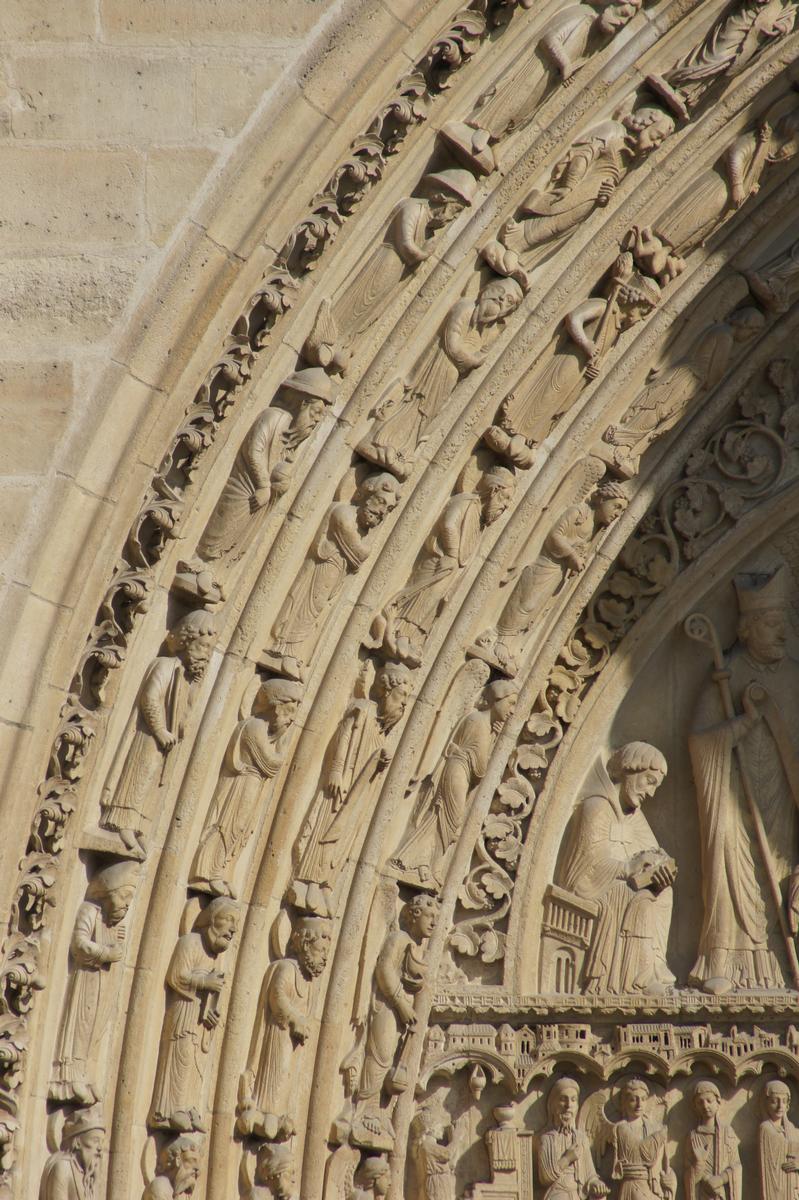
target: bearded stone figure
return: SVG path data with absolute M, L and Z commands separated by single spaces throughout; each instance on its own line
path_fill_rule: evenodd
M 49 1157 L 44 1167 L 39 1192 L 39 1200 L 100 1200 L 98 1188 L 98 1174 L 105 1137 L 105 1126 L 98 1106 L 76 1109 L 65 1118 L 61 1140 L 61 1149 Z
M 293 1135 L 295 1102 L 297 1097 L 298 1057 L 310 1031 L 308 1021 L 312 996 L 312 982 L 321 975 L 326 966 L 331 938 L 329 921 L 319 917 L 302 916 L 294 919 L 286 956 L 272 963 L 267 969 L 261 991 L 258 1019 L 252 1041 L 247 1068 L 241 1078 L 237 1111 L 237 1128 L 240 1134 L 268 1141 L 283 1140 Z
M 585 1200 L 589 1197 L 605 1197 L 611 1191 L 598 1175 L 593 1160 L 588 1135 L 576 1126 L 580 1098 L 578 1085 L 572 1078 L 564 1077 L 553 1083 L 547 1098 L 548 1127 L 537 1139 L 537 1157 L 536 1162 L 539 1181 L 546 1189 L 542 1200 Z
M 363 332 L 383 314 L 401 280 L 432 254 L 434 233 L 452 222 L 463 209 L 473 202 L 477 185 L 474 176 L 462 168 L 449 168 L 423 176 L 418 189 L 422 195 L 415 197 L 407 197 L 398 204 L 391 218 L 383 241 L 335 301 L 333 309 L 337 326 L 353 337 Z
M 664 1125 L 646 1114 L 650 1094 L 649 1087 L 641 1078 L 631 1078 L 623 1083 L 618 1097 L 623 1119 L 612 1125 L 613 1179 L 620 1180 L 618 1200 L 673 1200 L 676 1192 L 676 1176 L 669 1166 L 666 1151 L 667 1131 Z
M 515 489 L 515 476 L 506 467 L 496 466 L 480 475 L 474 491 L 457 493 L 448 500 L 427 539 L 406 586 L 391 599 L 373 627 L 387 652 L 413 665 L 419 665 L 427 637 L 458 577 L 475 557 L 483 530 L 499 519 L 511 504 Z
M 404 904 L 400 914 L 399 929 L 390 930 L 383 942 L 375 965 L 367 1023 L 365 1045 L 359 1080 L 353 1095 L 355 1107 L 350 1119 L 350 1141 L 367 1149 L 390 1150 L 393 1146 L 394 1131 L 390 1118 L 381 1105 L 382 1095 L 392 1073 L 392 1091 L 403 1091 L 403 1083 L 396 1076 L 395 1058 L 405 1031 L 414 1029 L 416 1022 L 414 999 L 427 979 L 422 947 L 434 932 L 439 910 L 438 901 L 432 896 L 420 893 Z
M 391 859 L 391 866 L 401 877 L 414 884 L 439 889 L 442 884 L 449 855 L 460 833 L 465 818 L 469 794 L 485 773 L 494 742 L 515 705 L 518 695 L 518 685 L 514 679 L 492 681 L 484 687 L 475 710 L 467 715 L 458 723 L 434 773 L 422 786 L 416 805 L 415 816 L 411 828 Z
M 204 675 L 215 643 L 217 630 L 213 619 L 206 611 L 197 610 L 181 618 L 166 637 L 167 655 L 156 658 L 146 671 L 137 699 L 134 735 L 115 788 L 101 800 L 101 827 L 118 833 L 126 850 L 135 858 L 144 861 L 147 851 L 146 835 L 162 793 L 168 757 L 183 736 L 185 722 L 197 683 Z
M 412 687 L 411 673 L 403 663 L 388 662 L 377 670 L 370 696 L 357 697 L 351 702 L 333 739 L 321 789 L 311 809 L 311 817 L 299 840 L 296 850 L 297 863 L 292 889 L 292 902 L 322 915 L 332 915 L 331 896 L 335 880 L 352 849 L 360 822 L 369 817 L 366 807 L 375 782 L 390 763 L 393 744 L 392 734 L 404 714 Z
M 254 1185 L 243 1193 L 243 1200 L 294 1200 L 296 1188 L 296 1166 L 291 1148 L 287 1143 L 267 1143 L 258 1150 Z
M 609 39 L 628 23 L 641 8 L 643 0 L 597 0 L 595 8 L 583 3 L 569 4 L 549 22 L 533 54 L 528 47 L 513 61 L 499 81 L 480 96 L 473 112 L 465 122 L 453 121 L 442 127 L 441 136 L 457 158 L 479 175 L 488 175 L 500 165 L 495 145 L 505 136 L 524 128 L 532 119 L 556 72 L 564 84 L 569 82 L 584 60 L 593 39 Z
M 699 1081 L 693 1089 L 693 1106 L 698 1122 L 685 1141 L 685 1200 L 742 1200 L 742 1178 L 738 1139 L 731 1127 L 721 1122 L 718 1115 L 721 1104 L 721 1096 L 718 1086 L 711 1081 Z
M 122 924 L 134 897 L 139 875 L 139 866 L 129 861 L 103 868 L 92 880 L 77 914 L 70 944 L 72 972 L 69 980 L 48 1091 L 50 1100 L 89 1105 L 101 1099 L 94 1077 L 94 1060 L 111 1014 L 109 988 L 112 966 L 123 958 L 126 931 Z
M 196 1134 L 183 1134 L 170 1140 L 159 1152 L 157 1161 L 155 1177 L 147 1184 L 143 1193 L 142 1200 L 182 1200 L 193 1195 L 200 1173 L 200 1143 Z
M 540 553 L 533 562 L 523 567 L 496 625 L 495 653 L 502 663 L 513 664 L 520 644 L 536 622 L 541 619 L 564 578 L 582 571 L 586 563 L 591 543 L 599 531 L 610 526 L 627 508 L 629 498 L 622 484 L 609 480 L 597 487 L 589 499 L 567 508 L 548 531 Z
M 698 956 L 690 978 L 710 993 L 719 994 L 735 989 L 784 987 L 783 971 L 773 949 L 777 913 L 766 911 L 767 877 L 792 902 L 791 876 L 795 863 L 799 785 L 796 757 L 799 746 L 799 720 L 795 699 L 799 692 L 799 664 L 786 653 L 787 621 L 786 570 L 782 566 L 769 573 L 741 574 L 733 580 L 739 608 L 738 637 L 726 660 L 724 684 L 729 690 L 733 715 L 725 710 L 717 672 L 699 697 L 689 744 L 699 811 L 704 909 Z M 761 847 L 754 837 L 747 790 L 752 794 L 765 838 Z
M 290 742 L 293 719 L 303 695 L 302 684 L 278 678 L 269 680 L 259 688 L 253 707 L 253 715 L 238 723 L 228 744 L 219 781 L 216 788 L 208 821 L 190 871 L 188 886 L 217 895 L 236 895 L 232 880 L 236 865 L 264 811 L 264 783 L 274 779 L 281 767 Z
M 205 1130 L 200 1108 L 204 1089 L 205 1063 L 214 1029 L 219 1023 L 218 998 L 224 984 L 224 972 L 216 968 L 216 961 L 230 945 L 237 931 L 239 911 L 237 904 L 228 898 L 218 897 L 211 901 L 195 920 L 193 930 L 178 939 L 166 975 L 167 1001 L 160 1042 L 154 1092 L 148 1122 L 152 1128 L 172 1129 L 180 1133 Z
M 674 119 L 661 109 L 647 105 L 619 120 L 609 119 L 589 130 L 571 146 L 564 157 L 553 167 L 548 186 L 532 191 L 521 207 L 522 220 L 508 219 L 500 235 L 502 243 L 519 254 L 527 264 L 532 252 L 565 235 L 588 217 L 595 208 L 606 206 L 634 160 L 645 157 L 660 145 L 675 129 Z
M 321 367 L 309 367 L 293 372 L 280 384 L 273 403 L 256 418 L 240 446 L 228 479 L 197 547 L 197 562 L 188 564 L 199 569 L 206 563 L 216 560 L 238 545 L 251 524 L 254 514 L 267 507 L 285 492 L 290 482 L 293 461 L 300 446 L 311 434 L 334 399 L 330 378 Z
M 348 573 L 356 573 L 367 559 L 370 548 L 370 534 L 396 506 L 399 498 L 399 486 L 395 477 L 387 472 L 369 474 L 360 485 L 352 503 L 340 502 L 332 505 L 282 606 L 272 631 L 273 642 L 268 654 L 289 657 L 299 664 L 304 664 L 320 632 L 324 616 L 338 594 Z
M 799 1192 L 799 1130 L 788 1118 L 791 1101 L 791 1091 L 787 1083 L 777 1080 L 766 1083 L 762 1096 L 762 1109 L 764 1118 L 759 1127 L 759 1145 L 761 1188 L 761 1200 L 794 1200 Z
M 676 865 L 659 844 L 641 808 L 644 801 L 652 798 L 668 772 L 666 760 L 659 750 L 644 742 L 629 742 L 613 753 L 605 766 L 599 761 L 576 815 L 555 882 L 583 899 L 596 902 L 599 907 L 585 964 L 585 991 L 589 993 L 663 993 L 676 981 L 666 962 L 666 948 L 671 918 Z
M 493 278 L 483 286 L 475 299 L 461 299 L 449 311 L 440 336 L 416 365 L 402 398 L 383 415 L 379 414 L 375 426 L 358 447 L 358 452 L 367 459 L 391 471 L 401 479 L 406 478 L 412 467 L 416 451 L 428 435 L 428 431 L 448 401 L 459 380 L 482 365 L 486 358 L 489 338 L 520 305 L 524 295 L 522 285 L 514 278 Z

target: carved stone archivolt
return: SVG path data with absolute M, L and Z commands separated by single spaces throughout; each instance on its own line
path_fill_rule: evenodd
M 349 146 L 332 174 L 291 182 L 295 220 L 256 289 L 251 273 L 229 334 L 175 430 L 110 578 L 96 584 L 98 610 L 52 742 L 13 896 L 0 973 L 0 1161 L 7 1194 L 59 1200 L 166 1198 L 501 1200 L 669 1200 L 794 1194 L 799 1046 L 796 669 L 799 560 L 796 160 L 795 3 L 532 5 L 480 0 L 461 11 L 441 2 L 409 17 L 408 53 L 379 67 L 369 114 L 359 102 L 335 119 Z

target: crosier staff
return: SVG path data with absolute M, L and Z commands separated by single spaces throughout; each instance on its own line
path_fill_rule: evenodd
M 755 799 L 741 746 L 737 743 L 733 748 L 738 764 L 742 787 L 754 828 L 762 860 L 765 867 L 772 899 L 775 906 L 795 988 L 799 991 L 799 959 L 788 926 L 777 876 L 761 814 Z M 732 722 L 736 716 L 730 685 L 730 672 L 726 665 L 717 631 L 710 618 L 701 612 L 689 614 L 684 623 L 684 631 L 688 637 L 709 647 L 713 653 L 714 668 L 713 677 L 719 688 L 725 719 Z M 752 701 L 757 702 L 765 698 L 765 693 L 760 685 L 750 685 L 747 692 Z

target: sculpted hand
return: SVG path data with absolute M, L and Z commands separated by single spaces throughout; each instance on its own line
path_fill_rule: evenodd
M 600 356 L 597 350 L 593 349 L 588 363 L 585 369 L 585 377 L 589 380 L 594 380 L 599 376 L 601 369 L 601 361 Z
M 219 993 L 223 989 L 225 977 L 224 971 L 210 971 L 206 973 L 203 987 L 208 991 Z
M 381 772 L 386 770 L 392 760 L 392 752 L 386 748 L 382 748 L 379 753 L 377 765 L 377 770 Z
M 610 1193 L 610 1189 L 603 1181 L 597 1178 L 589 1183 L 588 1192 L 590 1196 L 599 1197 L 606 1196 Z
M 396 998 L 395 1005 L 397 1014 L 402 1023 L 411 1029 L 415 1028 L 417 1019 L 413 1005 L 405 998 L 401 996 Z
M 155 734 L 156 740 L 161 750 L 166 753 L 174 747 L 177 741 L 176 735 L 170 731 L 166 730 Z
M 105 952 L 105 961 L 108 963 L 114 963 L 119 961 L 123 958 L 124 948 L 121 944 L 109 946 Z M 119 932 L 117 931 L 117 937 Z
M 657 867 L 653 873 L 652 880 L 658 889 L 662 891 L 673 885 L 676 878 L 677 871 L 669 865 L 665 864 Z
M 767 698 L 767 693 L 760 683 L 752 682 L 746 688 L 743 694 L 742 701 L 742 705 L 745 713 L 752 723 L 757 722 L 763 715 L 759 705 L 762 705 Z
M 615 189 L 614 182 L 607 180 L 602 182 L 597 193 L 596 202 L 598 206 L 603 207 L 607 205 Z
M 572 547 L 571 551 L 564 556 L 568 569 L 574 573 L 579 573 L 585 567 L 585 552 L 577 548 Z
M 342 772 L 335 768 L 331 770 L 327 785 L 327 790 L 328 794 L 334 801 L 336 809 L 340 806 L 344 798 L 344 790 Z
M 202 1019 L 202 1024 L 209 1030 L 217 1027 L 220 1021 L 220 1015 L 218 1011 L 211 1009 L 205 1013 Z
M 309 1028 L 307 1022 L 302 1018 L 294 1018 L 290 1023 L 291 1032 L 298 1041 L 304 1043 L 307 1039 L 309 1035 Z
M 256 490 L 250 498 L 249 504 L 251 512 L 255 513 L 268 504 L 271 497 L 272 489 L 268 486 Z

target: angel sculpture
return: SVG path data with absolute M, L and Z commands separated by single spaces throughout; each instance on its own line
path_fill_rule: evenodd
M 611 38 L 632 19 L 642 6 L 642 0 L 596 0 L 595 7 L 585 3 L 569 3 L 547 26 L 533 54 L 527 46 L 512 62 L 502 78 L 479 97 L 474 110 L 465 122 L 454 121 L 442 126 L 441 137 L 457 158 L 478 175 L 488 175 L 499 166 L 496 145 L 505 136 L 522 129 L 529 123 L 557 73 L 564 84 L 568 83 L 585 59 L 591 40 Z
M 407 197 L 398 204 L 391 217 L 382 242 L 336 298 L 332 307 L 332 314 L 337 326 L 351 339 L 363 332 L 381 316 L 404 277 L 431 255 L 435 233 L 453 221 L 461 211 L 473 202 L 477 186 L 474 175 L 460 168 L 450 168 L 423 176 L 418 188 L 420 195 Z
M 358 446 L 358 453 L 369 461 L 392 472 L 400 479 L 405 479 L 411 471 L 416 451 L 429 435 L 428 431 L 445 406 L 459 381 L 484 363 L 491 335 L 521 305 L 526 285 L 517 278 L 492 278 L 483 286 L 475 299 L 461 298 L 449 311 L 438 339 L 418 361 L 400 399 L 395 396 L 393 387 L 388 389 L 384 404 L 378 405 L 376 424 Z
M 600 1091 L 592 1097 L 586 1117 L 589 1130 L 600 1153 L 609 1147 L 612 1152 L 612 1178 L 619 1181 L 618 1200 L 674 1200 L 677 1183 L 676 1175 L 669 1165 L 667 1154 L 668 1132 L 663 1120 L 665 1103 L 651 1095 L 649 1086 L 642 1078 L 632 1077 L 621 1083 L 617 1100 L 622 1119 L 609 1122 L 601 1106 L 604 1098 Z
M 548 605 L 563 580 L 582 571 L 585 566 L 590 548 L 597 535 L 620 517 L 627 507 L 629 498 L 622 484 L 610 480 L 597 484 L 604 471 L 604 465 L 598 458 L 588 458 L 575 465 L 566 484 L 566 491 L 573 490 L 574 503 L 566 507 L 547 532 L 538 556 L 519 571 L 518 578 L 493 631 L 482 639 L 493 644 L 495 658 L 507 669 L 515 669 L 515 657 L 522 642 L 537 621 L 541 621 Z M 518 571 L 518 567 L 508 574 L 511 579 Z
M 547 1098 L 547 1111 L 549 1123 L 546 1129 L 537 1139 L 537 1170 L 540 1183 L 547 1188 L 542 1200 L 585 1200 L 589 1197 L 603 1197 L 608 1195 L 610 1190 L 597 1174 L 592 1155 L 589 1136 L 576 1125 L 579 1106 L 579 1084 L 569 1077 L 562 1077 L 553 1084 Z

